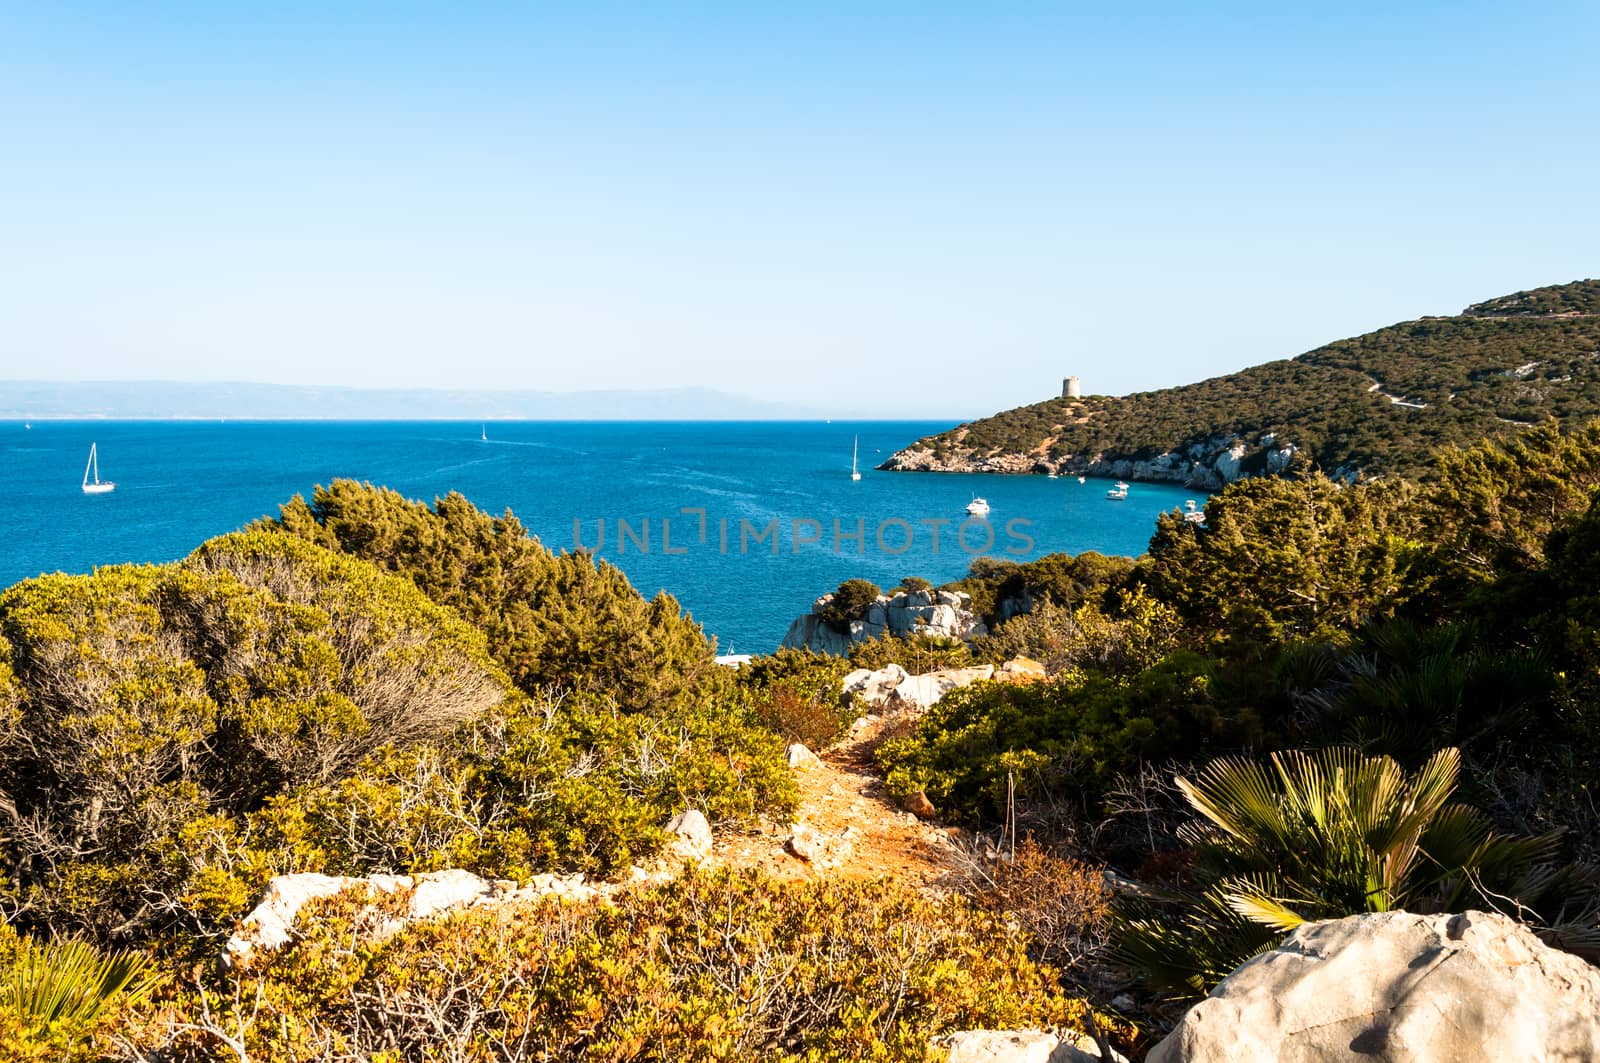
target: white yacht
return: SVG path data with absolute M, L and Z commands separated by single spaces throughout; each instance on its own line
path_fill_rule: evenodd
M 986 500 L 980 497 L 974 496 L 965 509 L 966 513 L 975 517 L 979 517 L 986 516 L 990 511 L 990 507 Z
M 101 481 L 98 476 L 97 445 L 92 442 L 82 484 L 82 491 L 87 494 L 99 494 L 112 492 L 115 488 L 115 483 L 110 481 Z
M 1112 488 L 1108 490 L 1106 497 L 1111 500 L 1124 500 L 1128 497 L 1129 485 L 1124 482 L 1118 481 Z
M 853 442 L 851 481 L 858 481 L 862 478 L 857 465 L 859 445 L 859 437 L 857 436 Z
M 1196 500 L 1190 499 L 1184 502 L 1183 519 L 1189 523 L 1198 524 L 1204 523 L 1205 515 L 1203 511 L 1198 506 Z

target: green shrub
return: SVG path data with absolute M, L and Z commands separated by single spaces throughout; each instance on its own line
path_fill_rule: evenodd
M 966 643 L 959 638 L 916 634 L 901 637 L 885 634 L 851 644 L 848 660 L 851 667 L 879 670 L 890 664 L 898 664 L 913 675 L 943 669 L 969 667 L 978 662 Z
M 1408 484 L 1385 482 L 1347 487 L 1319 475 L 1292 481 L 1256 478 L 1239 481 L 1208 500 L 1206 525 L 1197 527 L 1173 513 L 1161 516 L 1147 556 L 1135 574 L 1158 600 L 1176 609 L 1197 635 L 1219 639 L 1272 640 L 1313 637 L 1332 638 L 1367 621 L 1390 616 L 1400 607 L 1409 568 L 1423 551 Z
M 759 656 L 738 670 L 736 681 L 739 688 L 748 694 L 755 714 L 762 724 L 789 742 L 798 742 L 819 751 L 842 737 L 848 725 L 864 711 L 857 697 L 843 695 L 842 679 L 853 665 L 843 658 L 802 649 L 783 648 L 770 655 Z
M 851 579 L 843 582 L 833 593 L 832 598 L 819 614 L 823 621 L 842 632 L 847 632 L 849 623 L 864 616 L 867 609 L 883 593 L 878 586 L 865 579 Z
M 1235 748 L 1260 739 L 1261 729 L 1255 714 L 1220 703 L 1212 694 L 1216 664 L 1190 652 L 1178 652 L 1127 680 L 1075 669 L 1051 681 L 1026 684 L 986 683 L 951 691 L 922 717 L 910 735 L 885 741 L 876 754 L 890 792 L 899 798 L 923 790 L 936 806 L 961 816 L 993 821 L 1003 815 L 1009 775 L 1024 798 L 1059 792 L 1079 796 L 1093 804 L 1116 775 L 1133 771 L 1143 762 L 1190 755 L 1207 748 Z
M 781 743 L 730 679 L 680 687 L 673 697 L 624 704 L 599 692 L 521 696 L 485 651 L 482 636 L 409 582 L 363 561 L 275 531 L 259 530 L 211 540 L 178 565 L 112 567 L 84 577 L 44 576 L 0 593 L 0 707 L 10 723 L 0 740 L 0 814 L 10 817 L 0 841 L 5 862 L 0 897 L 30 925 L 123 941 L 159 940 L 177 956 L 207 952 L 275 874 L 308 870 L 362 874 L 460 866 L 486 874 L 519 877 L 558 869 L 610 874 L 657 851 L 666 819 L 689 806 L 726 825 L 786 816 L 797 796 Z
M 183 922 L 185 883 L 169 876 L 171 847 L 190 824 L 245 815 L 275 793 L 337 779 L 376 748 L 442 735 L 508 696 L 507 679 L 486 655 L 481 635 L 403 581 L 364 563 L 276 533 L 253 532 L 214 539 L 177 565 L 106 567 L 89 576 L 47 576 L 17 584 L 0 595 L 0 644 L 13 726 L 0 739 L 0 788 L 6 873 L 0 893 L 30 923 L 56 930 L 139 937 Z
M 697 624 L 681 613 L 676 601 L 663 593 L 648 601 L 633 588 L 620 570 L 585 553 L 554 553 L 532 538 L 510 512 L 498 518 L 485 514 L 456 492 L 436 500 L 433 506 L 407 500 L 395 491 L 338 479 L 327 487 L 317 486 L 309 503 L 298 495 L 282 507 L 279 519 L 265 524 L 371 562 L 413 581 L 428 597 L 455 610 L 484 631 L 495 654 L 520 688 L 529 693 L 550 685 L 599 691 L 630 707 L 644 707 L 718 677 L 713 648 Z

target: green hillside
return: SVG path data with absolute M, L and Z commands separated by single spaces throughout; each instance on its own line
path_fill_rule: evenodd
M 1587 280 L 1505 296 L 1470 306 L 1460 315 L 1407 321 L 1302 354 L 1185 386 L 1118 397 L 1091 396 L 1078 400 L 1054 399 L 1004 412 L 920 441 L 886 461 L 885 468 L 961 471 L 1053 471 L 1205 481 L 1218 455 L 1242 443 L 1241 473 L 1283 467 L 1293 452 L 1329 472 L 1420 475 L 1437 448 L 1499 436 L 1548 417 L 1564 419 L 1600 417 L 1600 281 Z M 1171 454 L 1154 469 L 1126 464 L 1147 462 Z

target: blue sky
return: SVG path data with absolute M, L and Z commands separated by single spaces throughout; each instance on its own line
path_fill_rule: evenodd
M 888 416 L 974 416 L 1048 396 L 1071 371 L 1092 391 L 1118 393 L 1187 382 L 1512 290 L 1600 274 L 1600 149 L 1593 132 L 1600 5 L 1123 5 L 1014 4 L 258 5 L 0 5 L 0 377 L 255 380 L 283 383 L 576 389 L 699 385 Z

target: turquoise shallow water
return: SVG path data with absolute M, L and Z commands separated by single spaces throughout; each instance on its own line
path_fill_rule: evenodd
M 0 424 L 0 585 L 54 570 L 81 572 L 106 563 L 175 560 L 206 539 L 270 513 L 285 499 L 339 476 L 370 480 L 425 500 L 456 489 L 490 512 L 510 508 L 550 547 L 570 550 L 577 529 L 585 546 L 595 547 L 604 521 L 602 556 L 619 565 L 646 594 L 666 588 L 719 640 L 723 652 L 759 652 L 775 647 L 792 617 L 847 577 L 861 576 L 887 586 L 910 574 L 943 581 L 959 577 L 978 553 L 1024 560 L 1054 551 L 1138 554 L 1146 548 L 1157 514 L 1201 493 L 1137 483 L 1124 503 L 1107 501 L 1105 480 L 877 472 L 871 467 L 905 444 L 949 424 L 913 422 L 815 423 L 493 423 L 484 442 L 477 423 L 44 422 Z M 98 442 L 102 478 L 118 482 L 113 494 L 86 497 L 79 487 L 90 443 Z M 964 507 L 975 493 L 992 506 L 988 521 L 965 522 Z M 860 437 L 862 481 L 849 480 L 851 444 Z

